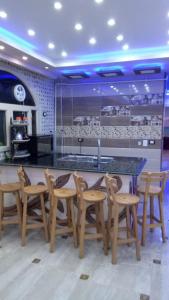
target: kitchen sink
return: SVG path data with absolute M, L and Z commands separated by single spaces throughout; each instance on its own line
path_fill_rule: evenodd
M 77 155 L 79 154 L 75 155 L 72 154 L 68 155 L 67 155 L 61 158 L 59 158 L 59 160 L 63 161 L 67 161 L 84 162 L 98 163 L 98 158 L 97 156 L 85 155 Z M 100 163 L 109 163 L 113 161 L 113 157 L 109 157 L 103 156 L 101 157 L 100 158 Z

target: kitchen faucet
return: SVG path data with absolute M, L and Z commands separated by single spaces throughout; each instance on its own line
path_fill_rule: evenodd
M 97 155 L 98 163 L 99 164 L 100 164 L 101 156 L 100 148 L 101 144 L 101 141 L 99 137 L 97 141 L 98 151 Z

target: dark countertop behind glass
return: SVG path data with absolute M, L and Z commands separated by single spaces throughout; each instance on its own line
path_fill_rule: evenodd
M 54 153 L 49 155 L 43 155 L 37 158 L 33 158 L 13 160 L 6 160 L 0 161 L 0 166 L 17 166 L 22 165 L 26 167 L 45 168 L 51 168 L 60 170 L 81 171 L 99 173 L 105 173 L 126 175 L 137 176 L 140 174 L 147 160 L 143 158 L 131 157 L 122 157 L 114 156 L 112 162 L 100 163 L 98 164 L 97 160 L 93 162 L 91 161 L 64 161 L 64 159 L 59 159 Z

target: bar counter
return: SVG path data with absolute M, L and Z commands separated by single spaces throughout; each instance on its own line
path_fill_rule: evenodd
M 133 177 L 137 177 L 141 172 L 147 160 L 143 158 L 131 157 L 119 157 L 117 156 L 112 158 L 112 160 L 98 163 L 97 160 L 92 161 L 85 160 L 85 155 L 80 155 L 84 160 L 77 159 L 76 161 L 64 160 L 64 157 L 60 158 L 54 154 L 44 155 L 37 158 L 33 158 L 13 160 L 4 160 L 0 161 L 0 166 L 17 166 L 22 165 L 26 167 L 37 168 L 49 168 L 59 170 L 79 171 L 99 173 L 105 173 L 107 172 L 111 174 L 128 175 Z M 105 156 L 105 158 L 111 158 L 110 156 Z

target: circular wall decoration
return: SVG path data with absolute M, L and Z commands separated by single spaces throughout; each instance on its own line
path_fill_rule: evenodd
M 25 100 L 26 96 L 26 92 L 24 86 L 20 84 L 19 84 L 15 86 L 14 89 L 14 96 L 17 101 L 22 102 Z

